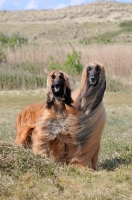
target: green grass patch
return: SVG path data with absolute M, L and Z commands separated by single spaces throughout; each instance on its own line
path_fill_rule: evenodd
M 124 21 L 119 24 L 119 28 L 120 27 L 129 31 L 129 30 L 132 31 L 132 20 L 128 21 Z
M 132 124 L 131 126 L 132 116 L 131 114 L 132 110 L 132 93 L 121 93 L 117 92 L 109 93 L 106 92 L 104 99 L 104 103 L 106 108 L 107 117 L 107 121 L 101 143 L 101 148 L 98 165 L 98 171 L 95 171 L 84 168 L 62 165 L 54 162 L 52 158 L 48 159 L 45 159 L 40 156 L 34 155 L 31 150 L 18 147 L 14 145 L 15 134 L 15 120 L 18 113 L 27 105 L 31 103 L 40 102 L 44 101 L 45 97 L 42 90 L 32 91 L 19 91 L 1 92 L 0 111 L 0 139 L 1 137 L 0 146 L 0 176 L 1 180 L 0 187 L 0 199 L 8 200 L 15 199 L 19 200 L 28 199 L 26 200 L 32 199 L 36 200 L 41 199 L 45 199 L 58 200 L 59 197 L 63 200 L 67 199 L 74 200 L 87 199 L 96 200 L 94 199 L 103 200 L 114 199 L 115 197 L 119 199 L 125 198 L 126 199 L 131 199 L 131 190 L 132 180 L 131 176 L 132 166 L 131 164 L 132 160 L 132 148 L 131 144 L 132 138 Z
M 119 30 L 115 31 L 110 31 L 103 34 L 101 34 L 97 36 L 92 37 L 83 41 L 80 41 L 80 43 L 85 44 L 110 44 L 115 42 L 115 37 L 119 36 L 123 31 Z
M 32 65 L 28 63 L 21 63 L 23 64 L 15 65 L 6 65 L 0 69 L 0 89 L 3 90 L 24 89 L 33 89 L 42 88 L 46 86 L 46 77 L 41 66 Z
M 119 28 L 119 30 L 110 31 L 106 31 L 106 32 L 102 34 L 98 34 L 97 36 L 92 36 L 82 41 L 79 42 L 82 44 L 107 44 L 116 43 L 118 42 L 117 39 L 121 34 L 125 34 L 130 33 L 132 32 L 132 21 L 124 21 L 125 22 L 121 22 L 119 25 L 120 30 Z M 130 42 L 128 43 L 132 42 L 127 40 L 123 42 Z
M 106 90 L 110 92 L 122 92 L 120 91 L 124 92 L 122 91 L 127 92 L 131 92 L 132 90 L 131 85 L 127 85 L 120 79 L 122 78 L 117 77 L 113 78 L 109 77 L 107 77 L 107 83 L 106 81 L 107 85 Z
M 25 45 L 26 43 L 27 45 L 28 41 L 27 39 L 23 37 L 18 34 L 15 34 L 11 36 L 8 36 L 2 33 L 0 33 L 0 44 L 3 46 L 8 46 L 12 48 L 12 47 Z

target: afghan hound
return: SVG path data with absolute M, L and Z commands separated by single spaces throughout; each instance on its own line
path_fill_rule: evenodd
M 72 105 L 73 101 L 71 97 L 71 90 L 68 84 L 68 86 L 67 86 L 65 77 L 63 73 L 58 71 L 53 71 L 55 72 L 50 73 L 50 76 L 48 76 L 48 85 L 47 100 L 45 106 L 45 111 L 44 109 L 43 117 L 39 119 L 36 123 L 35 128 L 32 134 L 32 148 L 34 153 L 46 157 L 50 157 L 48 156 L 52 155 L 56 161 L 69 163 L 71 159 L 72 152 L 74 152 L 75 147 L 74 142 L 74 138 L 76 134 L 77 131 L 78 119 L 75 115 L 69 113 L 66 108 L 66 105 L 70 106 L 74 111 L 74 107 Z
M 81 113 L 79 116 L 79 123 L 76 138 L 78 145 L 77 150 L 76 148 L 75 153 L 71 161 L 71 163 L 78 163 L 85 166 L 89 166 L 94 169 L 96 169 L 97 165 L 99 151 L 101 138 L 106 120 L 106 116 L 105 109 L 103 103 L 103 98 L 106 87 L 106 83 L 105 72 L 104 68 L 102 64 L 97 62 L 91 62 L 84 67 L 82 74 L 81 82 L 81 86 L 79 90 L 75 93 L 74 98 L 74 105 L 77 109 L 81 111 Z
M 19 145 L 23 145 L 25 147 L 30 147 L 32 142 L 32 134 L 36 125 L 36 121 L 38 121 L 38 119 L 43 117 L 43 115 L 46 115 L 47 111 L 44 110 L 47 110 L 47 104 L 49 108 L 51 103 L 51 107 L 52 107 L 53 101 L 49 102 L 49 98 L 51 98 L 51 95 L 55 97 L 52 99 L 57 99 L 64 102 L 63 103 L 67 108 L 67 112 L 68 112 L 75 115 L 76 111 L 71 105 L 73 102 L 72 98 L 71 97 L 71 91 L 69 78 L 67 74 L 63 72 L 53 70 L 55 71 L 47 72 L 46 70 L 47 76 L 47 89 L 48 95 L 47 93 L 48 99 L 47 98 L 48 105 L 47 103 L 45 103 L 33 104 L 26 107 L 23 112 L 22 112 L 17 116 L 16 123 L 17 137 L 16 135 L 15 143 Z M 60 78 L 60 83 L 63 83 L 64 85 L 64 89 L 62 84 L 60 88 L 56 88 L 53 85 L 53 79 L 54 81 L 57 79 L 58 79 L 58 83 Z M 55 80 L 54 79 L 54 77 L 56 77 Z

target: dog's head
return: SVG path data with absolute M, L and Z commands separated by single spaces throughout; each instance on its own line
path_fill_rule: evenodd
M 83 98 L 84 96 L 86 100 L 85 103 L 87 100 L 87 105 L 89 102 L 89 106 L 91 104 L 93 109 L 98 106 L 100 102 L 101 102 L 104 95 L 105 89 L 106 89 L 106 85 L 105 70 L 102 64 L 98 62 L 90 62 L 92 63 L 88 63 L 84 68 L 82 73 L 81 84 L 81 94 Z
M 66 104 L 70 106 L 72 106 L 73 101 L 71 97 L 71 91 L 70 87 L 69 78 L 67 74 L 61 71 L 60 71 L 54 70 L 56 71 L 48 72 L 47 83 L 48 90 L 47 97 L 47 108 L 51 108 L 52 104 L 53 106 L 54 100 L 62 101 Z
M 62 98 L 64 93 L 65 87 L 65 81 L 64 74 L 62 72 L 56 71 L 52 73 L 51 76 L 51 89 L 53 94 L 55 98 Z
M 81 89 L 84 89 L 84 87 L 91 87 L 91 86 L 95 87 L 102 79 L 103 78 L 105 77 L 105 73 L 104 68 L 102 64 L 98 62 L 90 62 L 92 63 L 88 63 L 84 68 L 82 73 L 81 84 Z
M 96 86 L 98 84 L 99 80 L 100 72 L 101 70 L 99 65 L 98 64 L 94 66 L 93 64 L 91 65 L 90 63 L 87 68 L 88 78 L 87 80 L 89 84 L 90 87 L 91 85 Z

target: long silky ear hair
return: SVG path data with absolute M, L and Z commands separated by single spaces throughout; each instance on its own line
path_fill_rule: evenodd
M 51 88 L 51 82 L 50 77 L 53 72 L 55 72 L 55 70 L 53 71 L 48 71 L 46 67 L 42 68 L 44 69 L 44 72 L 47 76 L 47 97 L 46 104 L 46 108 L 50 109 L 54 103 L 54 99 L 55 101 Z
M 99 82 L 97 85 L 97 89 L 96 87 L 97 92 L 94 100 L 92 106 L 92 110 L 96 108 L 97 106 L 98 108 L 98 106 L 101 102 L 104 96 L 104 93 L 106 89 L 106 84 L 105 71 L 103 66 L 101 69 L 101 72 Z
M 64 101 L 66 105 L 67 103 L 67 105 L 72 107 L 72 103 L 74 102 L 71 96 L 71 90 L 72 92 L 70 85 L 69 77 L 66 73 L 62 72 L 64 76 L 65 82 L 64 95 Z
M 105 70 L 102 64 L 97 62 L 92 62 L 93 64 L 97 66 L 98 65 L 100 69 L 100 72 L 98 84 L 95 86 L 90 86 L 89 88 L 88 81 L 88 71 L 87 69 L 88 65 L 86 65 L 82 73 L 81 84 L 81 94 L 80 98 L 85 100 L 84 105 L 85 103 L 85 107 L 84 110 L 87 106 L 87 110 L 91 111 L 92 110 L 96 108 L 101 102 L 103 98 L 106 87 L 106 83 Z
M 50 109 L 54 103 L 54 98 L 52 94 L 49 93 L 51 92 L 47 93 L 47 99 L 46 104 L 46 108 Z
M 71 89 L 70 88 L 66 86 L 64 96 L 64 101 L 66 105 L 67 103 L 67 105 L 72 107 L 72 103 L 74 102 L 71 96 Z

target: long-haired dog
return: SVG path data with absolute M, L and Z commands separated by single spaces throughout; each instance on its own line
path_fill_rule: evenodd
M 35 129 L 34 130 L 32 134 L 32 145 L 33 151 L 35 154 L 39 154 L 43 156 L 48 157 L 52 155 L 56 161 L 69 163 L 70 161 L 75 148 L 74 142 L 77 130 L 78 120 L 76 116 L 72 114 L 69 113 L 66 109 L 66 105 L 70 106 L 72 110 L 73 109 L 74 109 L 72 105 L 73 101 L 71 97 L 71 90 L 69 86 L 70 85 L 67 85 L 65 76 L 63 72 L 57 71 L 53 71 L 55 72 L 50 73 L 50 76 L 48 76 L 48 86 L 47 99 L 45 109 L 43 115 L 43 117 L 39 119 L 36 123 Z
M 77 134 L 77 140 L 78 146 L 76 150 L 72 160 L 70 161 L 73 163 L 78 163 L 83 165 L 93 167 L 91 168 L 96 169 L 97 165 L 99 151 L 101 138 L 106 120 L 106 115 L 104 106 L 102 101 L 106 87 L 106 81 L 105 72 L 104 68 L 102 64 L 97 62 L 91 62 L 85 66 L 82 73 L 81 82 L 81 86 L 74 96 L 75 106 L 77 109 L 81 111 L 81 113 L 79 117 L 79 124 Z
M 37 152 L 36 147 L 35 136 L 37 141 L 38 137 L 37 138 L 35 133 L 33 138 L 32 140 L 32 135 L 34 130 L 36 126 L 36 122 L 41 118 L 44 116 L 43 120 L 41 121 L 42 123 L 44 119 L 45 120 L 53 121 L 51 119 L 53 118 L 59 121 L 59 117 L 61 121 L 61 128 L 62 126 L 64 130 L 65 128 L 63 127 L 67 127 L 68 119 L 71 123 L 72 118 L 76 118 L 71 114 L 75 115 L 76 111 L 74 107 L 72 105 L 73 101 L 71 97 L 71 91 L 69 78 L 67 74 L 61 71 L 55 71 L 55 70 L 50 72 L 46 72 L 48 76 L 47 77 L 47 101 L 46 103 L 34 104 L 27 106 L 24 111 L 17 116 L 16 123 L 17 135 L 15 141 L 18 145 L 22 145 L 26 147 L 31 145 L 33 140 L 33 143 L 34 141 L 33 148 L 34 152 Z M 51 124 L 54 131 L 55 132 L 57 132 L 56 128 L 55 123 L 49 123 L 51 128 Z M 72 125 L 72 130 L 77 127 L 73 128 L 73 126 Z M 38 153 L 42 155 L 39 150 L 39 152 Z M 67 121 L 64 119 L 67 118 Z M 64 120 L 64 125 L 63 123 Z M 47 128 L 49 127 L 48 125 Z M 42 148 L 43 144 L 41 147 Z M 43 152 L 45 151 L 44 149 Z

